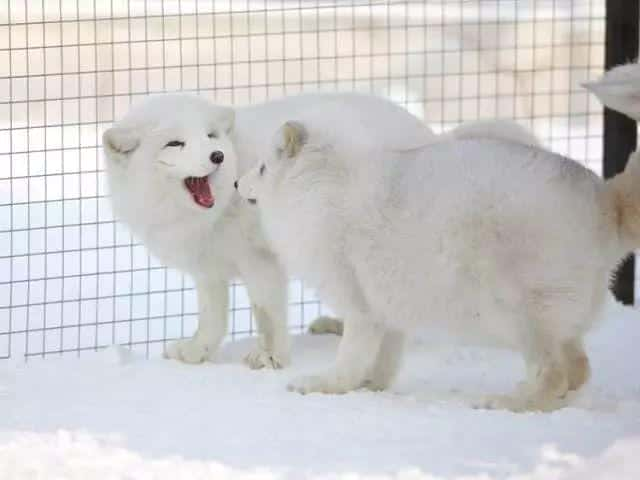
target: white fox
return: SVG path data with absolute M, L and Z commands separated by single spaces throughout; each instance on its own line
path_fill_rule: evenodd
M 590 368 L 582 337 L 600 317 L 612 268 L 629 252 L 640 245 L 640 160 L 634 152 L 624 173 L 606 182 L 578 163 L 523 142 L 486 138 L 446 138 L 415 150 L 399 152 L 371 141 L 358 118 L 343 114 L 333 126 L 320 121 L 314 112 L 306 112 L 283 124 L 260 164 L 238 180 L 240 194 L 257 205 L 267 236 L 289 272 L 309 281 L 344 320 L 344 333 L 334 366 L 322 373 L 293 380 L 289 387 L 299 392 L 343 393 L 360 387 L 387 388 L 401 361 L 404 334 L 419 326 L 443 329 L 473 342 L 511 347 L 522 353 L 527 367 L 527 378 L 512 395 L 485 397 L 478 406 L 516 410 L 551 410 L 564 405 L 568 391 L 579 389 L 589 378 Z M 635 83 L 631 95 L 640 93 L 640 83 Z

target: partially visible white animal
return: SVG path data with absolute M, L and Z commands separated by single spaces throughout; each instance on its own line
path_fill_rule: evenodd
M 597 96 L 603 105 L 620 112 L 636 120 L 640 120 L 640 69 L 638 63 L 629 63 L 615 67 L 604 74 L 600 79 L 590 82 L 586 82 L 582 85 Z
M 568 391 L 579 389 L 589 378 L 590 368 L 582 337 L 600 317 L 612 268 L 630 251 L 640 245 L 640 157 L 634 153 L 625 172 L 606 182 L 577 162 L 518 141 L 476 138 L 446 139 L 412 151 L 398 152 L 372 141 L 357 118 L 344 114 L 332 126 L 318 120 L 314 112 L 306 112 L 285 123 L 277 132 L 272 146 L 261 163 L 238 180 L 240 195 L 256 203 L 268 237 L 289 271 L 316 286 L 320 296 L 346 321 L 335 365 L 325 372 L 292 380 L 290 388 L 299 392 L 343 393 L 360 387 L 387 388 L 400 363 L 404 335 L 418 327 L 442 329 L 468 341 L 510 347 L 523 354 L 529 378 L 511 395 L 484 398 L 478 405 L 515 410 L 550 410 L 563 406 Z
M 289 362 L 289 345 L 287 329 L 287 278 L 277 258 L 265 241 L 256 210 L 240 200 L 233 186 L 234 180 L 254 166 L 270 143 L 273 131 L 289 118 L 332 105 L 339 109 L 357 111 L 370 125 L 369 137 L 376 135 L 379 144 L 406 148 L 421 144 L 433 134 L 422 122 L 391 102 L 372 96 L 353 94 L 330 94 L 302 95 L 236 110 L 212 104 L 203 98 L 188 95 L 171 94 L 154 96 L 132 107 L 131 111 L 104 134 L 103 144 L 106 155 L 106 171 L 114 212 L 161 261 L 192 276 L 197 286 L 199 310 L 198 330 L 192 338 L 179 340 L 168 347 L 166 356 L 191 363 L 197 363 L 214 357 L 227 330 L 228 306 L 228 281 L 241 277 L 247 286 L 259 332 L 257 347 L 247 355 L 246 361 L 251 368 L 280 368 Z M 335 117 L 318 117 L 329 126 Z

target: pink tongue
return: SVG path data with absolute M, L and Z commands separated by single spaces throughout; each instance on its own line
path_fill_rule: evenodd
M 207 177 L 190 177 L 185 182 L 195 202 L 201 206 L 208 208 L 211 208 L 214 204 L 214 199 Z

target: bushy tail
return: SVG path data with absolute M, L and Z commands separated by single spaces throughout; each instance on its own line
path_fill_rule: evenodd
M 635 152 L 630 156 L 625 171 L 606 181 L 606 190 L 612 201 L 615 211 L 619 234 L 622 245 L 626 252 L 640 247 L 640 152 Z
M 499 120 L 486 120 L 464 123 L 445 135 L 456 139 L 475 138 L 479 139 L 486 138 L 513 142 L 531 146 L 540 146 L 539 140 L 528 130 L 512 120 L 497 119 Z

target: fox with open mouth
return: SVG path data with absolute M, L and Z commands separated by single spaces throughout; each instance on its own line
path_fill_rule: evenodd
M 256 348 L 247 355 L 246 361 L 251 368 L 281 368 L 289 362 L 289 347 L 287 327 L 287 278 L 262 238 L 256 217 L 238 198 L 234 190 L 233 183 L 239 172 L 244 170 L 234 148 L 232 137 L 236 112 L 231 108 L 215 105 L 200 97 L 183 94 L 152 95 L 132 107 L 129 113 L 103 134 L 103 146 L 106 156 L 106 175 L 115 216 L 124 222 L 149 250 L 165 264 L 178 269 L 192 276 L 197 287 L 199 314 L 198 329 L 192 338 L 181 339 L 169 345 L 165 353 L 167 357 L 190 363 L 199 363 L 213 358 L 227 331 L 228 315 L 228 282 L 236 278 L 243 278 L 251 298 L 260 336 Z

